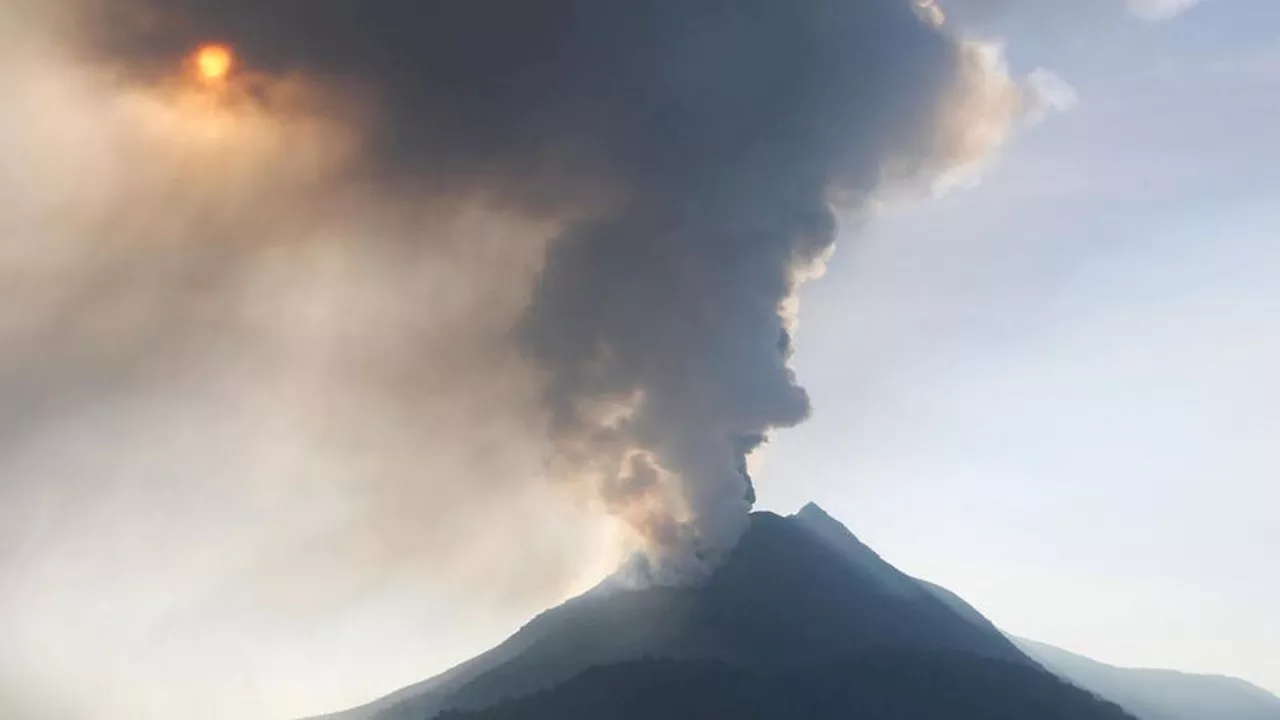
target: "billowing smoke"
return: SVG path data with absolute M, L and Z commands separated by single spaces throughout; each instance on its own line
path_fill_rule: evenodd
M 809 401 L 787 365 L 793 346 L 786 307 L 798 283 L 832 251 L 839 209 L 857 212 L 883 183 L 971 160 L 1000 139 L 1016 109 L 1016 96 L 992 67 L 974 68 L 973 49 L 948 36 L 933 3 L 902 0 L 542 0 L 538 2 L 383 0 L 136 0 L 106 4 L 82 26 L 98 59 L 115 64 L 131 82 L 152 82 L 180 64 L 198 43 L 213 39 L 237 49 L 249 74 L 299 78 L 342 95 L 367 99 L 372 114 L 360 122 L 367 170 L 381 182 L 412 185 L 423 198 L 484 196 L 495 208 L 556 222 L 563 230 L 551 243 L 529 304 L 513 331 L 520 348 L 544 377 L 543 399 L 556 477 L 587 481 L 602 490 L 606 505 L 645 533 L 653 553 L 693 571 L 720 558 L 741 532 L 754 497 L 744 458 L 776 429 L 798 424 L 809 414 Z M 995 117 L 966 117 L 961 139 L 944 126 L 956 103 L 994 82 L 1001 99 L 978 109 Z M 995 123 L 975 140 L 968 126 Z
M 297 715 L 356 702 L 454 657 L 397 658 L 382 651 L 407 633 L 421 605 L 456 592 L 493 626 L 494 596 L 517 599 L 512 622 L 600 577 L 635 542 L 613 540 L 613 517 L 639 538 L 647 581 L 696 580 L 734 545 L 754 500 L 747 458 L 777 430 L 804 421 L 811 407 L 790 369 L 799 283 L 819 273 L 839 230 L 898 190 L 925 188 L 988 155 L 1026 107 L 994 50 L 951 36 L 935 3 L 915 0 L 18 0 L 0 7 L 0 459 L 0 677 L 38 701 L 55 694 L 89 718 Z M 189 72 L 192 51 L 210 41 L 233 49 L 237 61 L 225 83 L 204 87 Z M 351 637 L 362 637 L 376 653 L 344 655 Z

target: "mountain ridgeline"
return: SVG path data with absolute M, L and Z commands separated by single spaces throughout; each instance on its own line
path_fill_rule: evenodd
M 328 717 L 332 720 L 574 720 L 581 718 L 644 719 L 866 718 L 870 720 L 1126 720 L 1280 720 L 1280 714 L 1220 714 L 1213 709 L 1193 715 L 1146 714 L 1150 704 L 1115 704 L 1114 682 L 1106 693 L 1026 652 L 972 607 L 945 589 L 908 577 L 886 562 L 822 510 L 811 505 L 790 518 L 759 512 L 727 562 L 706 582 L 695 587 L 628 588 L 611 581 L 536 618 L 501 645 L 441 675 L 366 706 Z
M 1184 673 L 1167 670 L 1121 668 L 1112 666 L 1044 644 L 1022 639 L 1014 639 L 1019 648 L 1047 669 L 1078 686 L 1111 700 L 1142 720 L 1280 720 L 1280 698 L 1237 678 Z

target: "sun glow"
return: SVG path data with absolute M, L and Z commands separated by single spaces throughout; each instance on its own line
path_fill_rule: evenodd
M 234 68 L 235 60 L 233 51 L 228 46 L 213 44 L 200 47 L 195 53 L 193 65 L 200 79 L 208 83 L 217 83 L 225 80 Z

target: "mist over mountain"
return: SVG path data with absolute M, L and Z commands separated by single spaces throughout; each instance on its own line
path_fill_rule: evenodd
M 1237 678 L 1153 669 L 1120 668 L 1045 644 L 1013 637 L 1016 645 L 1045 668 L 1076 685 L 1111 700 L 1142 720 L 1280 720 L 1280 699 L 1264 690 Z

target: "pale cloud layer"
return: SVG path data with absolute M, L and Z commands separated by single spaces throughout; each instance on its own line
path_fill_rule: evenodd
M 1130 9 L 1141 18 L 1152 20 L 1161 20 L 1168 19 L 1202 2 L 1202 0 L 1128 0 Z
M 1056 0 L 939 0 L 940 6 L 948 13 L 957 12 L 961 18 L 986 22 L 1004 17 L 1040 17 L 1052 22 L 1069 21 L 1074 17 L 1111 13 L 1122 7 L 1140 18 L 1153 21 L 1168 20 L 1201 3 L 1205 0 L 1071 0 L 1067 3 Z

